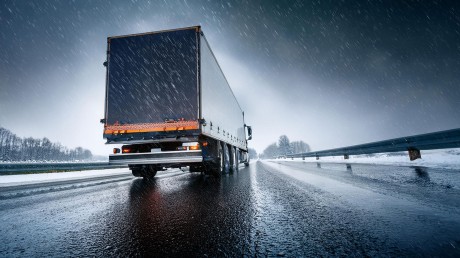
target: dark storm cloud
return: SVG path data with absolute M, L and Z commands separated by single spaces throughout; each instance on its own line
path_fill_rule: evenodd
M 101 64 L 105 58 L 106 36 L 125 34 L 201 24 L 222 67 L 255 130 L 254 145 L 260 150 L 282 134 L 307 141 L 316 149 L 328 148 L 406 135 L 460 127 L 460 74 L 460 29 L 459 6 L 455 1 L 234 1 L 81 1 L 4 1 L 0 6 L 0 124 L 24 135 L 48 136 L 69 145 L 82 145 L 99 151 L 101 143 L 100 126 L 96 123 L 103 113 L 104 70 Z M 72 141 L 67 130 L 83 131 Z
M 400 2 L 382 3 L 375 1 L 346 3 L 337 1 L 321 5 L 316 2 L 308 4 L 295 3 L 280 5 L 277 0 L 274 4 L 262 4 L 258 9 L 256 4 L 246 12 L 239 10 L 240 17 L 235 18 L 244 23 L 237 28 L 245 34 L 240 36 L 242 41 L 251 45 L 251 53 L 243 53 L 251 60 L 255 52 L 261 61 L 259 64 L 270 74 L 281 76 L 288 70 L 306 75 L 321 81 L 326 81 L 324 87 L 330 86 L 339 91 L 351 91 L 355 97 L 358 90 L 359 97 L 377 105 L 389 105 L 410 110 L 412 105 L 421 105 L 417 98 L 426 99 L 433 96 L 435 102 L 440 98 L 451 104 L 456 104 L 460 98 L 458 71 L 460 67 L 459 43 L 460 22 L 456 7 L 434 2 L 408 3 Z M 294 87 L 284 91 L 289 96 L 300 89 Z M 429 100 L 426 104 L 427 109 L 431 108 Z M 457 112 L 456 121 L 460 118 Z

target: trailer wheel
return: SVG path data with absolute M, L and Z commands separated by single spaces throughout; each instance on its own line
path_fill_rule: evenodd
M 223 147 L 223 162 L 222 173 L 224 174 L 228 174 L 230 170 L 230 153 L 228 145 L 224 143 L 222 143 Z
M 233 168 L 234 172 L 238 172 L 239 170 L 239 150 L 235 147 L 233 147 L 232 150 L 233 155 L 234 159 L 233 158 L 234 163 L 232 164 L 234 164 Z
M 237 147 L 233 147 L 234 154 L 235 158 L 235 167 L 234 171 L 237 172 L 239 171 L 239 162 L 238 149 Z
M 222 174 L 227 174 L 229 171 L 230 166 L 229 161 L 229 151 L 226 143 L 221 142 L 217 142 L 217 157 L 216 162 L 208 163 L 208 166 L 205 162 L 204 166 L 206 171 L 206 173 L 213 175 L 215 177 L 221 177 Z
M 221 177 L 224 165 L 224 157 L 223 153 L 222 144 L 219 142 L 218 141 L 216 146 L 217 148 L 217 157 L 216 162 L 204 163 L 206 171 L 206 173 L 207 173 L 217 178 Z
M 222 144 L 220 142 L 219 144 L 218 154 L 219 158 L 219 162 L 217 170 L 217 172 L 219 176 L 223 174 L 225 165 L 225 156 Z
M 245 152 L 244 154 L 245 158 L 245 162 L 244 163 L 247 168 L 249 165 L 249 161 L 250 161 L 248 152 Z
M 147 166 L 143 168 L 142 173 L 142 177 L 145 179 L 150 179 L 154 178 L 157 173 L 158 169 L 156 166 L 152 165 L 147 165 Z
M 132 169 L 132 173 L 134 177 L 140 177 L 142 176 L 142 172 L 140 168 L 134 168 L 136 169 Z

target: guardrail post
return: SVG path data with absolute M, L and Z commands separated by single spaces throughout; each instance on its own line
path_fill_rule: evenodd
M 348 154 L 344 154 L 344 159 L 349 159 L 349 155 Z
M 409 148 L 408 151 L 409 157 L 411 161 L 421 158 L 421 155 L 420 150 L 419 150 L 415 148 Z
M 302 160 L 305 160 L 305 156 L 302 156 Z
M 316 156 L 316 160 L 319 160 L 319 156 L 317 154 Z

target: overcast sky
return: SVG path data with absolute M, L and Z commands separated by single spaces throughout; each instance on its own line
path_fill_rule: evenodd
M 105 146 L 102 137 L 103 125 L 98 122 L 103 116 L 105 81 L 106 37 L 111 36 L 197 25 L 201 26 L 236 96 L 245 112 L 246 123 L 253 126 L 254 138 L 249 144 L 260 152 L 284 133 L 292 140 L 303 140 L 318 150 L 460 127 L 460 4 L 455 1 L 205 1 L 4 1 L 0 2 L 0 125 L 21 136 L 46 137 L 70 147 L 82 146 L 91 150 L 96 154 L 107 155 L 113 146 Z

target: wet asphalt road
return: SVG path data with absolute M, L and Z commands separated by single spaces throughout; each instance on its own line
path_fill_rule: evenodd
M 29 256 L 158 256 L 284 256 L 288 257 L 315 256 L 460 256 L 460 171 L 422 168 L 366 165 L 324 164 L 279 161 L 281 162 L 254 162 L 247 168 L 240 167 L 240 172 L 223 177 L 219 180 L 196 173 L 169 171 L 159 173 L 154 181 L 135 179 L 128 174 L 111 177 L 75 180 L 64 182 L 0 188 L 0 257 Z

